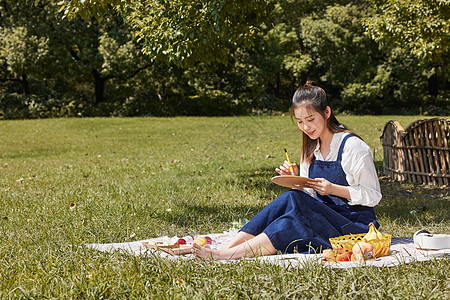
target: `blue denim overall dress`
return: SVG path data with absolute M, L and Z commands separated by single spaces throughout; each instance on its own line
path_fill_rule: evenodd
M 365 233 L 370 229 L 368 225 L 371 221 L 379 228 L 373 208 L 359 205 L 349 205 L 346 199 L 330 195 L 312 197 L 303 191 L 293 189 L 283 193 L 261 211 L 244 226 L 241 231 L 254 235 L 265 233 L 276 250 L 284 253 L 321 251 L 321 249 L 331 248 L 329 238 L 343 235 Z M 322 161 L 313 159 L 309 169 L 309 178 L 324 178 L 333 183 L 345 186 L 349 186 L 341 164 L 343 148 L 347 139 L 354 135 L 348 134 L 342 140 L 336 161 Z

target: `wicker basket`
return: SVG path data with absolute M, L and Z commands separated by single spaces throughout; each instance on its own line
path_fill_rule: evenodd
M 346 235 L 334 238 L 330 238 L 329 240 L 331 244 L 333 249 L 343 248 L 346 251 L 351 251 L 356 242 L 361 241 L 366 234 L 356 234 L 354 235 Z M 386 256 L 390 254 L 390 248 L 392 235 L 384 234 L 382 239 L 376 239 L 368 241 L 369 243 L 373 245 L 375 252 L 375 258 Z

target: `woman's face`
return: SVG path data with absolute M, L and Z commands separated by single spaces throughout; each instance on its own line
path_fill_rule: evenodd
M 328 130 L 327 125 L 327 120 L 331 113 L 331 109 L 327 106 L 325 113 L 325 118 L 318 112 L 312 108 L 308 108 L 304 106 L 300 106 L 294 110 L 294 115 L 298 125 L 299 129 L 307 135 L 312 139 L 315 140 L 319 138 L 325 134 Z

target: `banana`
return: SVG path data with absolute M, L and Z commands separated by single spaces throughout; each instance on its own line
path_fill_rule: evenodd
M 384 234 L 383 234 L 379 231 L 376 229 L 375 230 L 377 234 L 377 238 L 379 239 L 383 239 L 385 237 Z
M 384 237 L 384 235 L 379 231 L 378 231 L 373 223 L 370 223 L 369 226 L 369 232 L 362 238 L 365 239 L 368 241 L 378 239 L 383 239 Z
M 373 223 L 370 223 L 369 226 L 369 232 L 362 238 L 365 239 L 368 241 L 373 240 L 378 238 L 377 232 L 376 228 Z

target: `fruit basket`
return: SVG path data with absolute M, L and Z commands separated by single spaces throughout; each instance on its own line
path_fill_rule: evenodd
M 383 234 L 377 231 L 376 238 L 368 238 L 367 234 L 353 234 L 341 236 L 329 239 L 333 249 L 343 248 L 346 251 L 352 251 L 353 246 L 359 241 L 363 240 L 364 238 L 374 247 L 375 253 L 375 258 L 377 258 L 389 255 L 390 253 L 391 240 L 392 236 L 388 234 Z M 374 229 L 376 232 L 375 226 L 371 225 L 369 233 Z

